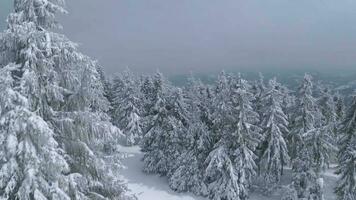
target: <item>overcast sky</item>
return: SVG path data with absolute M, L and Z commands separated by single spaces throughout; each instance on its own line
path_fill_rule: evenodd
M 169 74 L 196 72 L 205 72 L 243 68 L 256 69 L 266 69 L 275 67 L 316 69 L 341 68 L 356 69 L 356 0 L 350 0 L 177 0 L 67 0 L 67 8 L 69 14 L 61 19 L 64 29 L 64 33 L 72 40 L 79 43 L 83 52 L 97 59 L 109 73 L 119 71 L 127 66 L 138 72 L 151 72 L 157 69 Z M 13 0 L 0 0 L 0 12 L 1 22 L 5 20 Z M 0 27 L 4 28 L 3 22 Z

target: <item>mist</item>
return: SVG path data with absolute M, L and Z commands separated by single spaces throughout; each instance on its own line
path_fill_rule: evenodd
M 108 73 L 120 72 L 127 67 L 136 72 L 153 72 L 158 69 L 167 74 L 207 73 L 216 72 L 222 70 L 241 70 L 264 71 L 272 69 L 296 69 L 326 71 L 333 69 L 351 70 L 355 68 L 356 58 L 356 28 L 354 24 L 356 17 L 354 10 L 356 6 L 356 1 L 346 0 L 339 1 L 323 0 L 305 0 L 295 1 L 289 0 L 251 1 L 231 0 L 216 1 L 212 0 L 175 0 L 171 1 L 157 0 L 140 1 L 124 0 L 75 0 L 67 2 L 68 15 L 61 16 L 60 20 L 64 28 L 63 32 L 72 40 L 78 43 L 81 50 L 98 61 Z M 1 0 L 0 5 L 1 29 L 5 27 L 4 21 L 12 5 L 12 0 Z

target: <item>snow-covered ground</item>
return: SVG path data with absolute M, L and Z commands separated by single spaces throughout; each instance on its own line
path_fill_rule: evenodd
M 125 152 L 130 154 L 127 158 L 123 160 L 123 164 L 127 167 L 121 173 L 128 185 L 128 187 L 131 191 L 131 193 L 136 195 L 139 200 L 206 200 L 205 198 L 199 197 L 192 194 L 186 193 L 179 193 L 172 191 L 169 187 L 167 178 L 156 175 L 146 174 L 142 172 L 143 164 L 141 161 L 143 155 L 140 151 L 139 147 L 121 147 L 120 151 Z
M 143 155 L 139 147 L 136 146 L 132 147 L 120 147 L 120 151 L 124 152 L 129 154 L 129 156 L 123 160 L 123 163 L 126 167 L 121 173 L 124 179 L 127 183 L 131 194 L 135 194 L 139 200 L 207 200 L 206 198 L 196 196 L 196 195 L 188 193 L 178 193 L 173 191 L 169 188 L 167 178 L 158 176 L 159 175 L 146 174 L 142 172 L 143 164 L 141 161 Z M 325 190 L 325 200 L 335 200 L 336 198 L 333 192 L 337 177 L 333 172 L 333 170 L 328 170 L 325 174 L 324 180 Z M 281 191 L 277 191 L 269 196 L 267 197 L 257 191 L 253 191 L 250 198 L 252 200 L 281 200 Z M 286 172 L 282 180 L 282 184 L 287 184 L 290 180 L 290 171 L 286 169 Z

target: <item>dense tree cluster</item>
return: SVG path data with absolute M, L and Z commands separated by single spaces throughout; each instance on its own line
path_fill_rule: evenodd
M 171 189 L 180 192 L 189 191 L 213 200 L 248 200 L 250 190 L 256 186 L 262 187 L 264 191 L 270 192 L 279 186 L 286 166 L 292 169 L 292 179 L 283 196 L 283 200 L 323 200 L 323 173 L 333 161 L 338 164 L 337 171 L 339 179 L 335 192 L 340 200 L 356 200 L 356 96 L 349 105 L 341 94 L 322 84 L 314 84 L 311 76 L 306 74 L 299 87 L 294 91 L 281 84 L 274 78 L 266 82 L 261 74 L 257 81 L 246 80 L 239 74 L 220 73 L 214 84 L 205 84 L 191 75 L 185 87 L 175 87 L 160 73 L 138 77 L 127 69 L 109 81 L 98 64 L 78 51 L 76 45 L 64 36 L 51 31 L 60 27 L 55 14 L 65 13 L 63 0 L 14 0 L 14 12 L 8 16 L 8 27 L 0 36 L 0 199 L 39 200 L 135 199 L 125 194 L 127 190 L 117 171 L 123 166 L 120 162 L 122 155 L 117 148 L 122 141 L 127 145 L 140 145 L 143 153 L 144 172 L 166 176 Z M 255 180 L 262 180 L 262 185 Z
M 137 137 L 134 143 L 130 142 L 127 144 L 140 144 L 144 153 L 144 171 L 168 177 L 170 187 L 177 192 L 189 191 L 216 200 L 247 200 L 252 186 L 262 187 L 267 195 L 279 186 L 284 170 L 290 166 L 292 170 L 292 180 L 284 193 L 283 199 L 287 200 L 308 199 L 323 200 L 323 171 L 329 167 L 330 163 L 339 160 L 338 172 L 341 176 L 336 192 L 341 200 L 355 200 L 355 113 L 355 104 L 346 116 L 343 96 L 320 84 L 313 85 L 312 77 L 306 74 L 299 87 L 294 91 L 276 81 L 276 77 L 266 82 L 260 73 L 258 81 L 247 81 L 239 75 L 220 73 L 215 84 L 205 84 L 191 76 L 185 87 L 175 87 L 166 80 L 161 73 L 139 78 L 127 71 L 113 80 L 111 85 L 113 120 L 124 130 L 136 130 L 126 132 L 128 142 Z M 125 128 L 129 124 L 135 124 L 134 128 Z M 125 107 L 133 107 L 127 112 Z M 131 114 L 138 115 L 132 118 Z

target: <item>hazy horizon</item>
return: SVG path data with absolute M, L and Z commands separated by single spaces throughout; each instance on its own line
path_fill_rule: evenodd
M 356 67 L 356 27 L 354 26 L 356 1 L 346 0 L 336 2 L 329 0 L 302 0 L 297 2 L 290 0 L 273 0 L 266 2 L 262 2 L 255 0 L 248 1 L 228 0 L 221 1 L 207 0 L 199 0 L 195 1 L 183 0 L 166 1 L 162 0 L 139 1 L 121 0 L 108 0 L 104 2 L 96 0 L 76 0 L 67 2 L 68 15 L 61 17 L 60 21 L 64 27 L 63 31 L 71 40 L 80 44 L 80 49 L 86 54 L 98 60 L 108 74 L 121 71 L 128 66 L 135 72 L 140 73 L 154 72 L 158 69 L 164 73 L 171 75 L 194 73 L 215 73 L 223 69 L 233 71 L 243 70 L 256 71 L 276 70 L 333 71 L 340 69 L 344 71 L 354 71 Z M 12 0 L 1 0 L 0 5 L 0 29 L 5 29 L 4 21 L 11 9 Z

